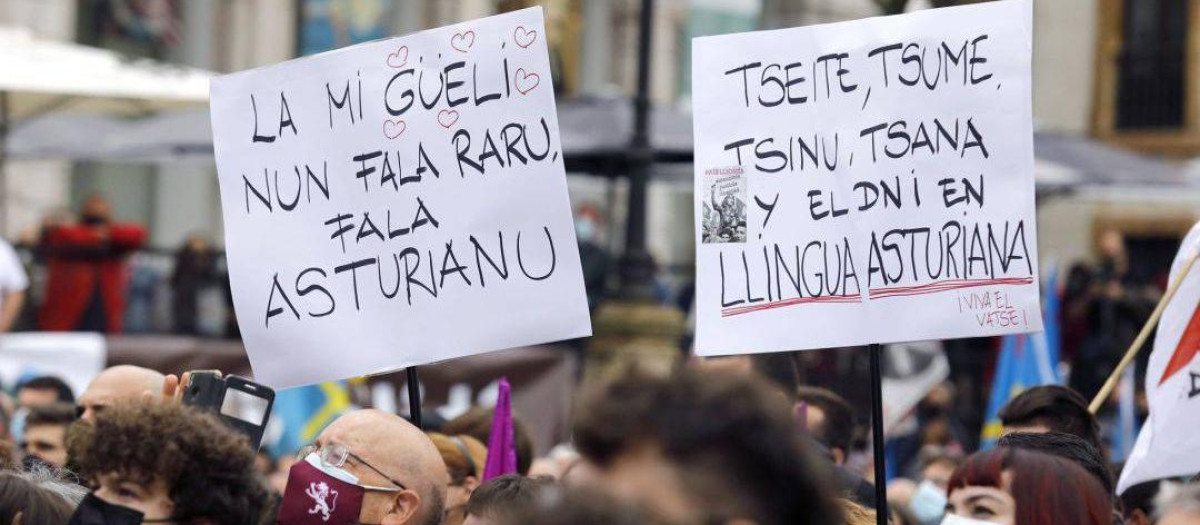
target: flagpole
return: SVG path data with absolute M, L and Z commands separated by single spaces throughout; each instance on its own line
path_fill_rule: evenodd
M 406 368 L 406 379 L 409 401 L 410 418 L 413 425 L 422 430 L 424 430 L 422 422 L 421 401 L 417 366 L 411 366 Z
M 1185 263 L 1181 272 L 1170 285 L 1160 300 L 1149 318 L 1115 369 L 1108 378 L 1089 406 L 1089 410 L 1092 414 L 1096 414 L 1117 384 L 1124 369 L 1128 367 L 1157 324 L 1164 310 L 1183 283 L 1200 254 L 1198 251 Z
M 886 469 L 884 443 L 884 432 L 882 398 L 882 381 L 880 360 L 881 344 L 869 344 L 871 377 L 872 427 L 874 462 L 877 525 L 888 525 L 888 505 L 886 497 Z

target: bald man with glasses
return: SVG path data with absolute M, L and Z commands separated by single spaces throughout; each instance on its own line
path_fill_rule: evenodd
M 323 465 L 340 469 L 357 477 L 357 485 L 365 489 L 359 521 L 366 524 L 403 525 L 437 525 L 443 516 L 448 474 L 440 454 L 433 443 L 423 432 L 397 415 L 374 409 L 352 411 L 338 418 L 322 432 L 314 443 L 300 452 L 301 459 L 315 453 Z

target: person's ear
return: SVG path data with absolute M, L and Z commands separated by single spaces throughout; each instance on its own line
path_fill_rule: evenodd
M 381 525 L 408 525 L 416 522 L 420 508 L 421 498 L 415 491 L 409 490 L 405 490 L 395 494 L 393 502 L 392 510 L 381 519 Z
M 470 494 L 480 485 L 476 477 L 469 475 L 465 477 L 463 482 L 461 486 Z
M 1135 509 L 1130 514 L 1130 518 L 1126 521 L 1130 525 L 1150 525 L 1151 521 L 1144 511 L 1140 509 Z
M 11 525 L 22 525 L 23 520 L 23 516 L 22 512 L 18 511 L 15 515 L 12 520 Z

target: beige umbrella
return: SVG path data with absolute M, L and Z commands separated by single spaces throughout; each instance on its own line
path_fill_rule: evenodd
M 7 207 L 6 184 L 4 170 L 8 132 L 29 119 L 46 114 L 63 112 L 117 116 L 142 116 L 162 109 L 207 103 L 209 80 L 214 74 L 204 70 L 175 66 L 149 60 L 128 58 L 108 50 L 36 38 L 29 31 L 17 28 L 0 28 L 0 97 L 0 205 Z M 0 213 L 0 232 L 4 227 L 4 213 Z

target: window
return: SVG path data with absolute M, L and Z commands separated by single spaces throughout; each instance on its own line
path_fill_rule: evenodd
M 76 20 L 77 38 L 80 44 L 110 49 L 130 56 L 162 60 L 170 50 L 178 46 L 182 35 L 181 7 L 180 0 L 79 0 Z
M 395 3 L 382 0 L 359 1 L 341 0 L 301 0 L 297 3 L 299 7 L 298 42 L 298 55 L 305 56 L 387 37 L 393 35 L 393 23 L 397 17 Z
M 1125 0 L 1122 34 L 1123 46 L 1118 58 L 1116 128 L 1120 130 L 1143 130 L 1181 127 L 1185 124 L 1186 58 L 1188 0 Z

